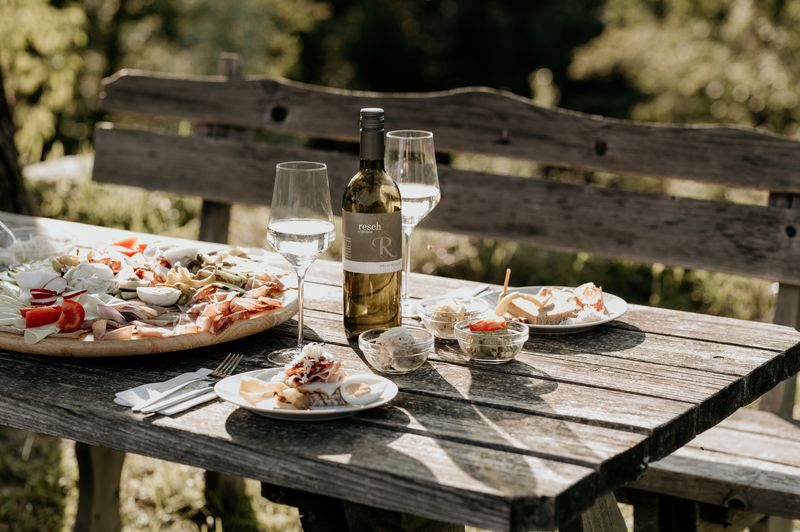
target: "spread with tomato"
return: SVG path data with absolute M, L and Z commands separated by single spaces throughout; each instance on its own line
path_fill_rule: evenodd
M 515 339 L 515 334 L 509 330 L 508 323 L 504 318 L 490 318 L 479 320 L 469 325 L 469 334 L 460 340 L 461 347 L 471 359 L 482 361 L 504 361 L 512 359 L 520 349 L 520 345 Z

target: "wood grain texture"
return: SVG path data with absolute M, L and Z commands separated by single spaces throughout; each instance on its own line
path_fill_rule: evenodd
M 288 423 L 265 419 L 223 403 L 213 403 L 173 418 L 143 419 L 109 403 L 119 382 L 114 371 L 85 371 L 70 382 L 56 382 L 39 375 L 37 386 L 13 389 L 8 384 L 23 377 L 29 366 L 22 359 L 5 357 L 2 377 L 2 403 L 0 423 L 69 438 L 264 481 L 370 505 L 436 518 L 446 516 L 487 528 L 512 529 L 549 528 L 584 509 L 594 497 L 594 474 L 591 469 L 498 450 L 343 421 L 328 423 Z M 94 372 L 111 379 L 99 382 Z
M 442 195 L 445 199 L 421 225 L 427 228 L 487 238 L 499 238 L 555 249 L 586 252 L 612 257 L 706 269 L 789 282 L 800 282 L 800 239 L 789 237 L 789 228 L 800 229 L 800 211 L 777 208 L 670 197 L 656 194 L 460 170 L 444 166 L 439 169 Z M 93 173 L 94 180 L 194 195 L 220 202 L 242 202 L 268 205 L 271 199 L 275 163 L 287 160 L 315 160 L 328 163 L 332 197 L 338 199 L 357 165 L 354 156 L 294 147 L 198 137 L 181 137 L 140 131 L 98 128 L 95 135 L 96 158 Z
M 246 353 L 241 370 L 262 368 L 266 353 L 295 343 L 295 322 L 227 343 L 163 356 L 99 359 L 59 359 L 0 352 L 0 423 L 125 451 L 135 452 L 387 509 L 495 529 L 552 528 L 566 523 L 591 506 L 597 496 L 639 476 L 646 462 L 665 456 L 766 387 L 772 386 L 800 362 L 796 332 L 771 324 L 737 328 L 738 321 L 707 319 L 703 327 L 682 329 L 668 312 L 635 307 L 635 321 L 560 339 L 533 337 L 516 363 L 488 368 L 452 360 L 443 343 L 425 367 L 411 375 L 392 377 L 402 390 L 394 404 L 349 420 L 301 426 L 253 416 L 223 404 L 204 405 L 173 419 L 135 416 L 111 403 L 114 392 L 201 367 L 214 367 L 229 350 Z M 368 369 L 362 357 L 346 342 L 341 326 L 341 266 L 318 260 L 309 275 L 306 338 L 324 340 L 349 369 Z M 94 243 L 131 233 L 37 218 L 41 230 L 62 234 L 65 230 Z M 416 275 L 411 286 L 417 296 L 447 290 L 465 283 Z M 1 213 L 2 221 L 30 224 L 30 219 Z M 268 255 L 267 264 L 281 264 L 278 256 Z
M 772 190 L 800 192 L 800 179 L 794 169 L 800 166 L 800 145 L 796 141 L 755 130 L 725 126 L 695 126 L 643 123 L 605 118 L 538 106 L 528 99 L 505 92 L 479 87 L 435 93 L 400 94 L 355 92 L 308 85 L 275 78 L 251 79 L 233 84 L 223 82 L 221 77 L 180 77 L 124 69 L 105 81 L 101 104 L 104 111 L 171 117 L 341 140 L 357 141 L 357 118 L 360 107 L 383 107 L 386 111 L 388 129 L 425 129 L 435 132 L 438 150 L 484 153 L 567 166 L 682 178 Z
M 731 505 L 748 511 L 795 519 L 800 518 L 800 428 L 769 412 L 740 410 L 717 427 L 700 435 L 686 446 L 665 459 L 652 463 L 643 478 L 632 485 L 638 489 L 657 492 L 726 507 Z
M 247 320 L 236 321 L 219 334 L 213 334 L 207 331 L 197 333 L 164 337 L 150 337 L 131 340 L 89 341 L 67 338 L 47 338 L 35 344 L 26 344 L 22 336 L 9 333 L 0 333 L 0 349 L 36 355 L 63 357 L 96 358 L 138 356 L 195 349 L 228 342 L 270 329 L 288 320 L 297 313 L 298 304 L 296 291 L 286 291 L 283 308 L 261 314 Z

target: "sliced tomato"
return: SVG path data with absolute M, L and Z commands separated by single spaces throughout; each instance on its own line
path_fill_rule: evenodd
M 113 243 L 112 246 L 116 246 L 125 248 L 129 249 L 133 249 L 137 242 L 137 237 L 129 237 Z
M 23 315 L 25 318 L 26 322 L 25 324 L 26 328 L 34 328 L 55 323 L 59 320 L 62 314 L 61 308 L 57 306 L 53 306 L 47 307 L 21 309 L 21 313 L 25 311 Z
M 57 322 L 59 329 L 63 332 L 73 332 L 79 330 L 85 318 L 85 312 L 84 308 L 79 302 L 71 300 L 65 300 L 61 306 L 61 314 Z
M 47 307 L 37 306 L 32 306 L 30 307 L 26 307 L 20 308 L 20 314 L 22 317 L 26 317 L 27 313 L 32 310 L 42 310 L 40 309 L 45 308 Z M 60 307 L 55 306 L 59 309 L 60 312 Z
M 507 323 L 504 319 L 498 320 L 488 319 L 484 319 L 469 325 L 470 331 L 477 332 L 492 332 L 500 330 L 507 330 Z

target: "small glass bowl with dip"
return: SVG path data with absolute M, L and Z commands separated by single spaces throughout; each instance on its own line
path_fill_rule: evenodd
M 488 313 L 488 304 L 486 300 L 476 297 L 455 298 L 446 296 L 425 299 L 419 302 L 417 309 L 418 314 L 424 326 L 438 338 L 451 340 L 456 338 L 454 330 L 455 325 L 460 321 L 474 319 L 481 317 Z
M 383 328 L 373 329 L 363 332 L 359 337 L 358 343 L 368 362 L 373 368 L 383 373 L 396 374 L 402 374 L 409 373 L 419 368 L 427 361 L 429 354 L 433 351 L 434 337 L 429 331 L 418 327 L 405 327 Z
M 516 357 L 529 337 L 529 329 L 527 325 L 513 321 L 506 321 L 501 318 L 494 317 L 486 319 L 471 319 L 458 322 L 455 326 L 455 335 L 461 349 L 471 361 L 488 364 L 498 364 L 511 361 Z M 503 326 L 499 325 L 504 322 Z

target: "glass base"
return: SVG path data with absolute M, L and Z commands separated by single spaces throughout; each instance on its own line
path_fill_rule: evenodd
M 407 318 L 414 318 L 418 317 L 417 310 L 417 301 L 411 300 L 404 300 L 401 304 L 402 317 Z
M 274 351 L 270 353 L 267 357 L 268 361 L 277 366 L 284 366 L 289 362 L 303 350 L 297 347 L 292 348 L 288 348 Z

